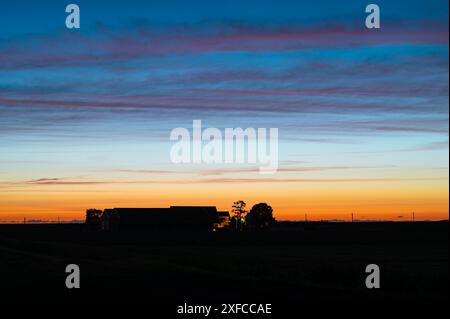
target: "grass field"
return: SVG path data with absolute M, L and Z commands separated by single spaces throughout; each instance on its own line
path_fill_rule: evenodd
M 393 300 L 422 299 L 448 299 L 449 275 L 448 222 L 423 223 L 282 223 L 269 233 L 164 233 L 122 232 L 113 234 L 84 232 L 81 225 L 0 225 L 1 299 L 47 299 L 94 298 L 143 299 L 155 301 L 250 302 L 273 302 L 277 300 L 292 301 L 332 299 L 352 300 L 385 299 Z M 81 270 L 81 289 L 68 290 L 65 286 L 65 266 L 73 263 L 79 265 Z M 365 266 L 372 263 L 379 265 L 381 270 L 381 289 L 370 290 L 365 287 Z

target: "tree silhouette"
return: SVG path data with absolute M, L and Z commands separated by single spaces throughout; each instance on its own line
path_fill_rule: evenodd
M 247 225 L 252 228 L 260 229 L 265 228 L 269 228 L 270 226 L 275 220 L 272 213 L 273 211 L 272 207 L 265 203 L 259 203 L 255 204 L 247 215 L 246 218 Z
M 237 201 L 232 204 L 232 209 L 231 211 L 233 215 L 230 222 L 231 229 L 238 231 L 242 231 L 244 229 L 245 223 L 245 214 L 247 214 L 247 211 L 245 210 L 246 204 L 244 201 L 240 200 Z
M 245 201 L 239 200 L 233 203 L 231 212 L 232 212 L 234 216 L 233 217 L 237 219 L 242 219 L 240 218 L 244 217 L 247 212 L 245 209 L 246 205 Z
M 99 230 L 101 227 L 101 218 L 103 213 L 102 210 L 94 209 L 87 209 L 86 212 L 86 219 L 85 223 L 88 229 L 91 230 Z

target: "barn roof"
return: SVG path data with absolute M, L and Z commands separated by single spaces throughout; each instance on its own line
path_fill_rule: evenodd
M 218 220 L 217 208 L 213 206 L 172 206 L 169 208 L 114 208 L 114 210 L 119 216 L 121 226 L 140 226 L 171 227 L 209 227 Z
M 230 213 L 227 211 L 218 211 L 219 218 L 220 217 L 230 217 Z

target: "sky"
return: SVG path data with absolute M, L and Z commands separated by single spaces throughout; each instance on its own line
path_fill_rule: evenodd
M 83 219 L 86 208 L 139 207 L 166 207 L 172 205 L 214 205 L 223 210 L 230 210 L 233 201 L 244 199 L 249 206 L 264 201 L 273 206 L 275 218 L 284 220 L 309 219 L 348 220 L 352 214 L 360 220 L 410 220 L 414 211 L 417 219 L 448 219 L 449 190 L 448 161 L 449 82 L 448 1 L 376 1 L 381 11 L 381 29 L 366 29 L 365 24 L 367 1 L 340 2 L 336 1 L 72 1 L 80 6 L 81 29 L 66 29 L 65 1 L 19 1 L 1 2 L 0 11 L 0 221 L 18 221 L 24 219 Z M 175 127 L 192 128 L 192 120 L 201 120 L 204 127 L 227 128 L 279 128 L 279 169 L 275 175 L 261 175 L 256 164 L 175 164 L 169 159 L 173 143 L 168 136 Z

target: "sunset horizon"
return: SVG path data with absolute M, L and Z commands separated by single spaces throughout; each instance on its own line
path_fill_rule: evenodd
M 385 16 L 381 29 L 368 29 L 365 25 L 365 2 L 357 1 L 346 7 L 327 0 L 321 6 L 299 1 L 288 1 L 279 6 L 249 2 L 236 6 L 199 2 L 189 5 L 174 1 L 178 9 L 175 13 L 169 4 L 138 2 L 124 10 L 122 5 L 80 2 L 86 11 L 80 29 L 65 28 L 66 11 L 49 3 L 43 3 L 39 14 L 23 13 L 20 6 L 10 3 L 2 5 L 2 11 L 8 13 L 1 21 L 0 42 L 0 222 L 28 219 L 83 219 L 87 208 L 136 207 L 164 207 L 170 205 L 213 205 L 228 211 L 235 200 L 242 199 L 251 205 L 265 201 L 274 208 L 274 217 L 284 220 L 303 220 L 308 213 L 311 220 L 332 219 L 349 220 L 352 213 L 366 220 L 408 220 L 414 211 L 418 220 L 449 220 L 448 134 L 448 15 L 441 7 L 445 2 L 431 2 L 425 8 L 418 2 L 407 3 L 408 11 L 400 3 L 380 2 Z M 276 171 L 271 175 L 261 174 L 262 163 L 226 163 L 218 156 L 215 163 L 175 163 L 170 152 L 176 142 L 169 137 L 173 129 L 183 128 L 192 133 L 193 121 L 201 121 L 203 129 L 211 128 L 224 133 L 226 128 L 277 129 Z

